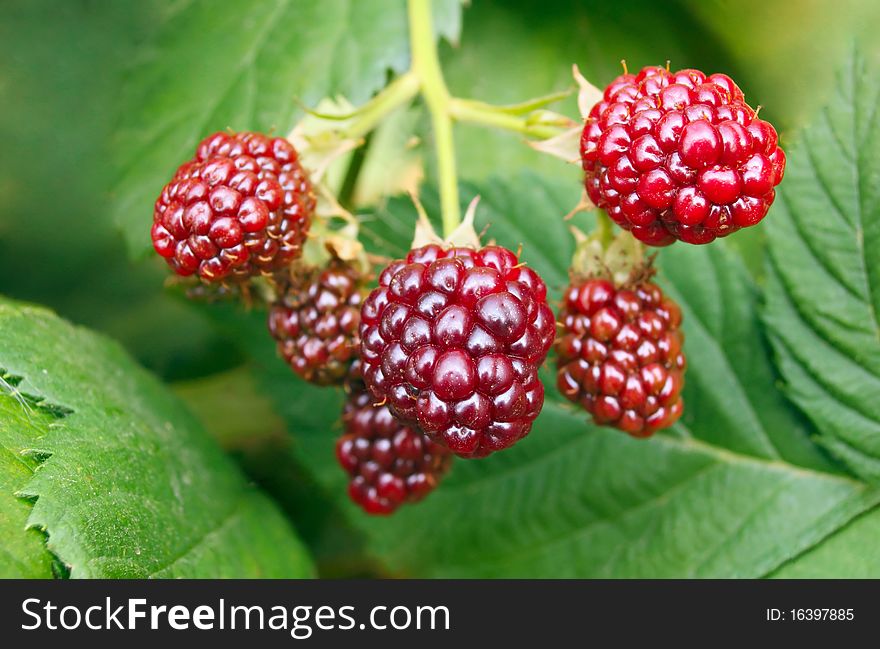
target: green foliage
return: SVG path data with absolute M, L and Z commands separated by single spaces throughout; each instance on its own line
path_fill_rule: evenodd
M 287 523 L 267 499 L 247 485 L 199 424 L 161 384 L 134 364 L 118 346 L 83 329 L 73 327 L 47 311 L 3 300 L 0 304 L 0 367 L 23 394 L 39 403 L 39 408 L 2 396 L 3 412 L 2 445 L 12 457 L 21 458 L 21 449 L 42 462 L 23 459 L 23 466 L 4 480 L 2 510 L 10 512 L 10 526 L 22 522 L 21 504 L 13 503 L 10 491 L 35 501 L 26 524 L 48 533 L 48 548 L 69 568 L 71 577 L 297 577 L 311 575 L 311 562 Z M 6 552 L 29 552 L 33 571 L 45 571 L 45 557 L 33 558 L 33 548 L 24 546 L 24 526 L 15 534 L 2 536 Z M 42 412 L 47 408 L 58 417 L 55 422 Z
M 342 395 L 308 386 L 293 378 L 258 332 L 259 316 L 251 318 L 250 353 L 260 360 L 264 387 L 272 395 L 294 434 L 293 454 L 335 500 L 359 533 L 366 555 L 390 574 L 454 577 L 759 577 L 773 571 L 880 501 L 880 493 L 842 474 L 811 442 L 807 429 L 777 388 L 757 315 L 758 293 L 738 259 L 718 243 L 710 247 L 675 246 L 661 255 L 661 282 L 683 307 L 689 366 L 685 389 L 686 417 L 672 432 L 648 441 L 631 440 L 620 433 L 591 426 L 554 391 L 551 373 L 546 374 L 547 404 L 531 435 L 512 449 L 481 461 L 459 461 L 448 479 L 422 505 L 404 509 L 389 520 L 370 520 L 345 499 L 345 479 L 332 456 Z M 482 197 L 477 227 L 511 249 L 523 244 L 523 257 L 545 277 L 556 299 L 564 286 L 571 245 L 563 227 L 548 227 L 562 216 L 578 190 L 529 175 L 465 188 L 465 196 L 478 192 Z M 402 200 L 392 202 L 381 218 L 368 221 L 368 241 L 381 250 L 398 255 L 406 246 L 406 224 L 414 222 L 413 208 Z M 429 193 L 425 198 L 430 210 L 437 200 Z M 245 322 L 231 325 L 241 331 Z
M 876 65 L 870 66 L 858 55 L 840 73 L 837 94 L 788 153 L 790 160 L 778 202 L 767 226 L 771 252 L 766 317 L 788 394 L 815 423 L 820 432 L 819 441 L 858 475 L 873 482 L 880 481 L 880 269 L 880 161 L 876 155 L 880 144 L 880 121 L 876 109 L 878 93 Z
M 114 146 L 122 172 L 115 190 L 115 212 L 131 250 L 141 255 L 151 248 L 143 227 L 145 206 L 150 206 L 175 167 L 190 156 L 200 138 L 222 129 L 271 131 L 286 135 L 301 112 L 296 102 L 313 107 L 322 97 L 340 94 L 359 105 L 386 83 L 388 72 L 403 72 L 410 61 L 405 1 L 361 2 L 354 0 L 300 0 L 296 1 L 225 2 L 220 10 L 213 2 L 192 2 L 168 14 L 150 51 L 145 51 L 130 72 L 132 80 L 122 101 L 123 118 Z M 457 38 L 461 20 L 458 1 L 444 0 L 435 9 L 438 32 L 448 38 Z
M 815 579 L 853 579 L 876 578 L 880 575 L 880 545 L 876 542 L 880 531 L 880 510 L 875 508 L 869 513 L 863 515 L 796 559 L 783 565 L 780 569 L 772 574 L 772 578 Z
M 740 0 L 736 2 L 707 2 L 703 0 L 677 0 L 682 9 L 692 16 L 702 32 L 726 52 L 734 66 L 732 70 L 752 104 L 762 106 L 762 116 L 772 121 L 782 133 L 784 140 L 826 103 L 833 92 L 835 69 L 850 53 L 855 41 L 866 52 L 878 53 L 878 42 L 875 36 L 880 14 L 880 4 L 869 0 L 811 0 L 791 3 L 760 0 Z
M 51 578 L 52 557 L 45 547 L 43 536 L 39 531 L 27 526 L 27 520 L 31 510 L 31 504 L 17 495 L 31 477 L 39 464 L 39 460 L 28 453 L 46 434 L 56 415 L 31 403 L 16 392 L 14 387 L 8 383 L 1 385 L 10 393 L 0 392 L 0 539 L 4 539 L 0 547 L 0 576 L 8 578 Z
M 217 352 L 225 347 L 198 314 L 162 289 L 166 272 L 159 260 L 133 266 L 107 208 L 111 181 L 118 172 L 108 154 L 107 143 L 118 120 L 118 97 L 126 76 L 123 67 L 143 45 L 166 2 L 65 2 L 57 0 L 10 0 L 4 3 L 0 32 L 0 138 L 3 142 L 0 166 L 0 294 L 49 305 L 63 316 L 121 339 L 139 361 L 166 377 L 181 378 L 213 371 L 241 360 Z M 149 203 L 137 214 L 149 220 L 152 207 Z
M 515 3 L 476 2 L 466 11 L 461 46 L 443 47 L 444 63 L 450 89 L 454 94 L 499 104 L 514 103 L 574 86 L 570 67 L 576 62 L 589 80 L 601 87 L 623 72 L 620 61 L 625 58 L 631 71 L 646 65 L 661 65 L 670 59 L 677 68 L 710 64 L 727 70 L 731 62 L 714 39 L 692 37 L 700 28 L 689 12 L 671 3 L 660 3 L 649 0 L 633 0 L 623 3 L 594 0 L 556 0 L 551 5 L 541 0 L 521 0 Z M 575 185 L 579 176 L 578 165 L 565 166 L 524 146 L 515 135 L 471 125 L 463 125 L 457 130 L 456 141 L 462 176 L 470 180 L 483 180 L 503 170 L 513 171 L 528 167 L 552 178 L 564 173 Z M 560 111 L 577 116 L 576 103 L 573 97 L 560 105 Z
M 434 495 L 388 519 L 370 519 L 348 501 L 333 451 L 343 394 L 300 383 L 276 356 L 261 310 L 245 313 L 230 305 L 187 306 L 161 287 L 164 271 L 156 261 L 131 265 L 112 220 L 136 258 L 147 251 L 152 202 L 165 180 L 205 134 L 226 128 L 288 132 L 306 106 L 338 94 L 361 104 L 410 64 L 405 2 L 323 1 L 76 3 L 13 0 L 4 11 L 0 42 L 7 65 L 0 73 L 0 132 L 6 146 L 0 164 L 0 291 L 46 302 L 76 319 L 110 332 L 165 378 L 190 378 L 177 392 L 193 404 L 202 424 L 113 344 L 36 308 L 0 301 L 0 388 L 0 575 L 44 577 L 70 572 L 70 576 L 310 576 L 311 561 L 289 526 L 294 524 L 324 574 L 485 577 L 859 577 L 880 575 L 880 556 L 874 550 L 880 513 L 880 219 L 876 68 L 855 57 L 835 86 L 829 82 L 832 62 L 850 46 L 848 34 L 876 32 L 878 9 L 869 2 L 817 0 L 794 9 L 748 0 L 744 4 L 525 0 L 514 3 L 436 1 L 433 6 L 442 62 L 452 94 L 502 104 L 569 88 L 572 62 L 599 86 L 618 73 L 624 57 L 632 69 L 661 62 L 730 72 L 767 117 L 780 125 L 790 165 L 766 224 L 705 248 L 677 245 L 660 252 L 658 281 L 683 307 L 688 361 L 684 418 L 673 429 L 644 442 L 595 426 L 556 394 L 550 366 L 544 374 L 548 402 L 531 435 L 512 449 L 483 461 L 460 461 Z M 554 300 L 562 295 L 572 243 L 562 219 L 580 195 L 579 171 L 524 146 L 516 136 L 474 125 L 456 125 L 455 141 L 463 201 L 479 193 L 478 230 L 516 250 L 547 279 Z M 422 198 L 431 214 L 438 216 L 432 130 L 418 101 L 379 127 L 352 196 L 371 199 L 359 211 L 364 241 L 371 252 L 399 256 L 409 245 L 415 212 L 407 198 L 374 199 L 422 161 L 428 179 Z M 249 485 L 204 431 L 205 424 L 277 504 Z M 832 101 L 801 137 L 793 130 L 829 95 Z M 551 108 L 575 116 L 573 97 Z

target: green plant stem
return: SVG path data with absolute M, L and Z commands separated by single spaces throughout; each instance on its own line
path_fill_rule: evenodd
M 418 77 L 413 71 L 409 71 L 394 80 L 359 110 L 353 120 L 345 129 L 346 136 L 353 138 L 364 137 L 370 132 L 391 113 L 416 96 L 420 88 L 420 82 Z
M 457 98 L 452 98 L 449 103 L 451 114 L 457 121 L 475 123 L 515 132 L 530 137 L 541 139 L 548 139 L 563 133 L 568 126 L 549 124 L 531 123 L 525 118 L 505 112 L 488 104 Z
M 431 117 L 438 167 L 438 179 L 444 236 L 449 237 L 461 221 L 461 217 L 449 93 L 442 74 L 436 47 L 429 0 L 409 0 L 408 9 L 412 63 L 412 70 L 418 77 L 422 94 Z
M 533 116 L 517 113 L 539 108 L 563 97 L 568 93 L 558 93 L 510 107 L 499 107 L 473 100 L 451 97 L 442 74 L 432 21 L 430 0 L 408 0 L 408 13 L 412 59 L 411 69 L 395 79 L 382 91 L 361 108 L 350 115 L 315 115 L 329 119 L 350 120 L 342 131 L 347 138 L 363 138 L 373 131 L 388 115 L 419 94 L 423 97 L 431 119 L 437 163 L 437 170 L 444 236 L 448 238 L 461 222 L 461 215 L 453 131 L 453 120 L 480 124 L 510 131 L 532 138 L 548 139 L 563 133 L 574 124 L 562 118 L 540 121 Z M 354 187 L 347 186 L 346 199 Z
M 375 131 L 370 131 L 365 135 L 363 144 L 352 152 L 352 156 L 341 186 L 339 190 L 337 200 L 342 207 L 348 210 L 352 210 L 354 206 L 353 200 L 359 178 Z
M 451 97 L 445 82 L 439 60 L 431 12 L 431 0 L 408 0 L 408 14 L 412 62 L 410 70 L 395 79 L 384 89 L 358 110 L 347 115 L 325 115 L 312 111 L 318 117 L 348 122 L 341 132 L 346 138 L 357 139 L 366 137 L 391 113 L 421 93 L 431 118 L 437 164 L 437 171 L 444 237 L 449 237 L 462 222 L 453 132 L 453 120 L 480 124 L 518 133 L 530 138 L 548 139 L 563 133 L 574 124 L 561 116 L 545 115 L 543 122 L 537 113 L 525 115 L 566 96 L 568 92 L 557 93 L 512 106 L 499 107 L 473 100 Z M 343 197 L 348 204 L 358 170 L 356 160 L 347 179 Z

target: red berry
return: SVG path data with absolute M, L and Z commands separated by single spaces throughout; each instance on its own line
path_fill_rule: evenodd
M 295 372 L 306 380 L 321 385 L 339 384 L 347 377 L 350 367 L 356 358 L 358 347 L 358 330 L 363 290 L 363 279 L 354 267 L 335 258 L 325 268 L 308 271 L 287 287 L 269 310 L 268 325 L 271 335 L 277 342 L 279 352 Z
M 315 198 L 307 174 L 300 165 L 294 147 L 286 140 L 248 132 L 231 134 L 221 132 L 208 137 L 199 145 L 194 158 L 180 166 L 155 203 L 151 235 L 154 248 L 179 276 L 197 275 L 205 282 L 239 281 L 261 273 L 271 273 L 284 267 L 300 255 L 315 206 Z
M 393 262 L 380 275 L 379 285 L 363 304 L 360 331 L 364 380 L 377 401 L 387 403 L 393 413 L 463 457 L 481 457 L 507 447 L 527 435 L 543 404 L 543 387 L 536 373 L 555 337 L 555 322 L 546 300 L 546 285 L 534 271 L 520 263 L 515 253 L 494 245 L 477 250 L 430 245 L 411 251 L 406 259 Z
M 758 118 L 735 83 L 727 75 L 707 75 L 697 70 L 670 71 L 660 67 L 646 67 L 638 75 L 622 74 L 605 89 L 603 99 L 592 108 L 581 136 L 581 152 L 587 192 L 595 205 L 606 210 L 615 222 L 649 245 L 662 246 L 680 240 L 701 245 L 761 221 L 775 198 L 774 188 L 783 178 L 786 157 L 777 144 L 777 135 L 772 125 Z
M 361 384 L 348 398 L 343 411 L 344 434 L 336 443 L 337 460 L 350 477 L 349 496 L 369 514 L 390 514 L 402 504 L 421 500 L 436 487 L 449 468 L 452 457 L 448 450 L 432 441 L 422 433 L 399 422 L 385 406 L 374 406 L 370 397 Z
M 683 407 L 681 393 L 685 368 L 685 357 L 682 349 L 683 335 L 680 330 L 681 314 L 679 307 L 653 283 L 642 282 L 631 288 L 616 288 L 605 279 L 591 279 L 574 283 L 568 288 L 564 305 L 559 314 L 562 330 L 557 346 L 558 387 L 564 396 L 589 411 L 597 424 L 617 427 L 635 437 L 648 437 L 658 430 L 670 426 L 680 417 Z

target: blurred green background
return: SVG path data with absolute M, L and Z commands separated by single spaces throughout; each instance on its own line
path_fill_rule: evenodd
M 165 268 L 154 259 L 131 261 L 108 214 L 109 191 L 116 173 L 106 147 L 119 116 L 116 103 L 133 57 L 165 15 L 181 4 L 176 0 L 3 0 L 0 29 L 0 293 L 46 304 L 74 321 L 109 333 L 123 342 L 140 361 L 169 380 L 194 378 L 235 366 L 241 361 L 234 346 L 198 312 L 164 289 Z M 599 86 L 616 74 L 624 57 L 632 68 L 671 60 L 674 66 L 726 71 L 736 78 L 753 104 L 760 104 L 785 136 L 825 97 L 835 63 L 855 41 L 872 34 L 880 23 L 880 2 L 850 0 L 768 1 L 588 2 L 526 0 L 504 3 L 475 0 L 465 11 L 462 44 L 441 48 L 452 92 L 496 102 L 512 102 L 570 86 L 570 66 L 574 61 Z M 558 162 L 534 154 L 509 135 L 464 125 L 457 130 L 462 178 L 473 181 L 530 167 L 549 174 L 560 174 Z M 738 245 L 757 273 L 755 249 L 761 244 L 760 227 L 736 237 Z M 179 65 L 208 65 L 207 61 L 181 61 Z M 152 207 L 143 204 L 145 225 Z M 573 113 L 571 101 L 563 109 Z
M 335 547 L 334 525 L 344 526 L 330 505 L 315 507 L 323 496 L 295 466 L 284 466 L 285 425 L 246 373 L 235 370 L 247 361 L 234 332 L 166 288 L 167 268 L 155 257 L 132 260 L 110 211 L 112 187 L 119 176 L 109 145 L 119 121 L 122 89 L 162 21 L 188 3 L 178 0 L 1 0 L 0 23 L 0 293 L 50 306 L 63 316 L 118 338 L 140 362 L 171 383 L 263 486 L 285 495 L 282 507 L 297 514 L 296 522 L 306 541 L 324 555 L 351 556 Z M 857 41 L 866 49 L 876 48 L 874 35 L 880 25 L 880 4 L 871 0 L 819 0 L 776 2 L 761 0 L 594 1 L 526 0 L 503 2 L 473 0 L 465 11 L 461 43 L 440 46 L 448 83 L 453 94 L 498 103 L 511 103 L 570 87 L 572 62 L 599 87 L 619 74 L 621 58 L 633 69 L 670 60 L 674 68 L 692 67 L 729 73 L 781 132 L 783 141 L 825 100 L 833 84 L 833 70 Z M 510 134 L 460 124 L 455 132 L 461 179 L 480 182 L 492 176 L 517 176 L 526 168 L 554 178 L 567 176 L 576 197 L 580 171 L 529 149 Z M 761 227 L 739 233 L 732 241 L 756 277 L 761 281 L 763 234 Z M 144 203 L 128 222 L 141 222 L 146 246 L 153 205 Z M 336 564 L 327 574 L 372 574 L 371 567 Z M 422 112 L 416 108 L 407 121 L 417 135 L 429 135 Z M 573 116 L 577 112 L 573 96 L 556 109 Z M 179 65 L 206 66 L 211 60 L 183 61 Z M 430 155 L 425 159 L 429 181 L 432 175 Z M 214 0 L 218 11 L 230 0 Z M 224 398 L 234 390 L 237 400 Z

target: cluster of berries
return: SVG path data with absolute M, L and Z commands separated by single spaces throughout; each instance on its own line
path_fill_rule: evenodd
M 366 271 L 335 256 L 322 268 L 290 267 L 301 253 L 317 205 L 310 181 L 289 141 L 253 133 L 217 133 L 201 142 L 193 159 L 181 165 L 156 202 L 152 232 L 153 246 L 179 276 L 197 275 L 205 285 L 219 285 L 229 292 L 258 274 L 272 277 L 277 296 L 269 308 L 268 327 L 281 355 L 300 377 L 315 384 L 345 386 L 347 398 L 342 415 L 344 432 L 336 444 L 338 462 L 349 476 L 349 496 L 369 514 L 386 514 L 431 492 L 448 470 L 453 456 L 475 459 L 509 447 L 528 434 L 544 403 L 544 388 L 537 373 L 555 341 L 559 392 L 591 414 L 596 424 L 615 427 L 639 438 L 674 424 L 681 414 L 685 364 L 680 309 L 651 279 L 650 263 L 638 265 L 625 281 L 614 282 L 609 272 L 578 273 L 575 268 L 557 319 L 549 307 L 545 282 L 512 251 L 496 245 L 465 247 L 432 243 L 414 249 L 379 272 L 377 287 L 368 293 Z M 675 241 L 705 243 L 757 222 L 766 214 L 786 163 L 772 126 L 758 118 L 730 77 L 652 67 L 616 78 L 587 117 L 580 142 L 586 189 L 592 201 L 639 240 L 658 247 Z
M 563 395 L 589 412 L 597 423 L 616 427 L 635 437 L 646 437 L 673 424 L 682 413 L 683 404 L 681 397 L 685 360 L 682 349 L 681 314 L 678 306 L 650 281 L 635 281 L 632 288 L 617 288 L 607 279 L 590 279 L 570 285 L 560 313 L 562 333 L 557 343 L 558 387 Z
M 197 275 L 206 282 L 243 281 L 254 275 L 279 271 L 300 255 L 311 221 L 316 202 L 307 174 L 300 165 L 294 147 L 286 140 L 249 132 L 230 134 L 220 132 L 207 138 L 198 146 L 195 157 L 180 166 L 155 203 L 151 235 L 154 248 L 179 276 Z

